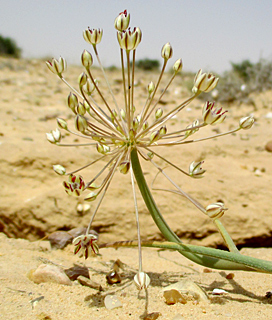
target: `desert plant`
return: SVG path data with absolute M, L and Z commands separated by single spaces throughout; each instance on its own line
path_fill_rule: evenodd
M 213 92 L 209 93 L 206 98 L 215 100 L 220 102 L 229 103 L 236 101 L 241 103 L 242 102 L 255 105 L 251 99 L 250 99 L 249 95 L 254 92 L 261 92 L 272 89 L 272 61 L 264 59 L 260 59 L 257 63 L 253 63 L 248 60 L 244 60 L 239 63 L 235 63 L 231 62 L 232 69 L 223 73 L 223 74 L 220 78 L 220 82 L 217 88 L 216 94 Z M 201 99 L 205 99 L 204 97 L 200 97 Z
M 8 37 L 3 37 L 1 34 L 0 36 L 0 55 L 5 56 L 11 56 L 16 58 L 20 58 L 22 50 L 19 48 L 14 40 Z
M 192 135 L 208 126 L 213 125 L 218 125 L 225 120 L 227 112 L 216 108 L 213 103 L 206 102 L 203 107 L 201 120 L 195 120 L 186 127 L 173 132 L 167 128 L 169 120 L 178 115 L 190 102 L 204 93 L 212 91 L 218 83 L 218 78 L 211 74 L 204 73 L 199 69 L 194 79 L 192 93 L 190 97 L 167 111 L 158 105 L 166 91 L 182 68 L 182 62 L 179 58 L 173 65 L 172 74 L 165 88 L 161 89 L 160 86 L 167 64 L 173 53 L 173 49 L 169 42 L 162 47 L 161 53 L 163 64 L 156 84 L 150 82 L 147 86 L 147 97 L 145 105 L 141 108 L 137 105 L 134 95 L 135 64 L 136 50 L 141 41 L 142 34 L 140 28 L 128 29 L 130 16 L 125 10 L 115 19 L 115 25 L 121 56 L 123 100 L 123 109 L 119 106 L 114 96 L 100 60 L 97 46 L 101 41 L 103 33 L 101 29 L 86 29 L 83 34 L 86 42 L 92 45 L 96 57 L 103 73 L 114 107 L 106 100 L 95 79 L 92 70 L 93 58 L 90 52 L 84 50 L 81 56 L 81 61 L 85 71 L 78 78 L 79 91 L 71 87 L 64 78 L 64 73 L 66 69 L 66 62 L 64 58 L 47 61 L 48 68 L 73 90 L 68 97 L 68 106 L 74 114 L 76 132 L 72 130 L 64 119 L 57 119 L 59 128 L 84 139 L 86 143 L 67 144 L 62 142 L 61 132 L 58 128 L 46 134 L 49 142 L 58 146 L 89 146 L 97 149 L 99 158 L 73 171 L 67 173 L 65 168 L 58 164 L 54 166 L 55 173 L 68 176 L 68 181 L 63 182 L 65 191 L 70 195 L 78 197 L 89 190 L 85 197 L 85 201 L 97 201 L 97 205 L 90 220 L 86 233 L 74 239 L 75 253 L 81 252 L 87 259 L 90 251 L 97 253 L 100 247 L 138 246 L 139 256 L 139 270 L 134 279 L 137 288 L 146 290 L 150 282 L 149 276 L 143 271 L 141 251 L 142 246 L 146 246 L 172 249 L 176 250 L 189 259 L 204 266 L 217 269 L 254 271 L 272 273 L 272 263 L 258 259 L 245 256 L 240 253 L 220 220 L 226 209 L 223 203 L 217 202 L 204 206 L 180 188 L 158 163 L 158 159 L 193 179 L 202 178 L 205 172 L 203 168 L 203 161 L 193 161 L 189 166 L 189 170 L 184 170 L 180 168 L 171 161 L 161 155 L 160 150 L 165 147 L 177 148 L 183 145 L 207 140 L 251 128 L 255 120 L 251 116 L 243 117 L 234 129 L 227 132 L 194 139 Z M 198 246 L 186 245 L 179 239 L 167 224 L 153 198 L 144 176 L 139 158 L 153 164 L 158 173 L 162 174 L 173 186 L 175 190 L 168 190 L 186 198 L 215 224 L 223 238 L 230 252 Z M 102 245 L 97 245 L 97 236 L 90 231 L 92 223 L 104 198 L 113 178 L 118 170 L 121 174 L 130 174 L 137 225 L 138 241 L 119 241 L 114 243 Z M 141 241 L 139 222 L 139 215 L 135 191 L 135 181 L 154 221 L 168 242 L 147 242 Z M 81 170 L 94 165 L 102 159 L 108 159 L 107 163 L 91 181 L 84 181 L 83 177 L 77 174 Z M 92 95 L 94 90 L 103 102 L 100 106 Z
M 159 66 L 160 66 L 160 62 L 157 60 L 146 58 L 145 59 L 139 60 L 136 61 L 135 64 L 136 67 L 145 71 L 151 71 L 158 70 Z

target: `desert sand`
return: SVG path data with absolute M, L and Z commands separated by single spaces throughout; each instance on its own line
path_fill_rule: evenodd
M 39 60 L 16 60 L 0 58 L 0 117 L 1 121 L 0 134 L 1 188 L 0 199 L 0 242 L 1 290 L 0 319 L 138 319 L 143 314 L 145 302 L 143 291 L 138 297 L 138 292 L 132 281 L 137 268 L 137 250 L 133 248 L 101 249 L 100 255 L 86 260 L 73 254 L 73 246 L 69 245 L 62 249 L 52 249 L 47 239 L 40 240 L 57 230 L 67 231 L 76 227 L 86 227 L 94 207 L 93 203 L 83 212 L 78 209 L 83 200 L 67 196 L 62 185 L 63 177 L 56 175 L 52 169 L 53 164 L 61 164 L 71 171 L 95 159 L 97 155 L 95 148 L 63 148 L 50 144 L 46 139 L 45 133 L 57 127 L 56 117 L 73 120 L 66 102 L 70 90 L 46 68 L 45 63 Z M 272 91 L 251 95 L 251 104 L 237 103 L 221 106 L 229 111 L 227 118 L 220 126 L 210 126 L 196 133 L 201 137 L 230 130 L 237 126 L 241 117 L 252 114 L 256 121 L 251 129 L 228 136 L 175 148 L 165 149 L 164 155 L 186 171 L 192 161 L 205 160 L 204 166 L 207 171 L 203 179 L 191 179 L 167 167 L 168 172 L 182 188 L 205 206 L 216 201 L 223 201 L 228 209 L 221 219 L 242 253 L 263 259 L 272 260 L 272 219 L 271 208 L 272 178 L 272 153 L 267 151 L 265 147 L 272 138 Z M 271 319 L 271 300 L 264 296 L 272 289 L 271 275 L 241 272 L 234 272 L 234 279 L 226 279 L 228 271 L 208 270 L 191 262 L 176 252 L 143 249 L 143 264 L 151 279 L 148 312 L 160 312 L 159 319 L 172 319 L 179 313 L 183 319 Z M 99 243 L 136 239 L 135 217 L 129 177 L 117 173 L 93 224 L 93 229 L 99 233 Z M 185 243 L 224 248 L 223 242 L 213 223 L 184 198 L 165 192 L 154 190 L 153 194 L 167 222 Z M 66 269 L 76 264 L 88 266 L 91 278 L 104 288 L 101 292 L 74 282 L 71 286 L 53 283 L 34 284 L 27 275 L 43 263 L 56 265 Z M 210 302 L 166 305 L 161 289 L 181 279 L 189 278 L 202 287 L 210 297 Z M 190 94 L 185 84 L 190 80 L 180 75 L 165 95 L 162 107 L 166 109 L 184 100 Z M 142 239 L 164 240 L 150 216 L 138 192 Z M 203 101 L 196 100 L 168 125 L 172 127 L 185 127 L 201 116 Z M 146 97 L 146 86 L 151 80 L 155 82 L 159 74 L 140 71 L 136 77 L 136 107 L 143 105 Z M 107 284 L 105 276 L 115 259 L 120 259 L 125 266 L 121 273 L 122 283 L 113 285 Z M 119 69 L 107 72 L 117 99 L 121 103 L 122 95 L 120 87 L 121 75 Z M 105 295 L 114 293 L 124 306 L 108 311 L 103 302 Z M 81 67 L 69 66 L 66 78 L 75 87 L 77 78 L 82 71 Z M 150 185 L 157 173 L 148 162 L 141 161 L 146 178 Z M 93 166 L 83 171 L 82 175 L 90 179 L 100 167 Z M 160 175 L 154 184 L 156 188 L 167 188 L 167 183 Z M 219 296 L 211 295 L 214 288 L 223 289 L 227 292 Z M 105 89 L 100 71 L 94 70 L 101 87 Z M 75 142 L 75 137 L 65 134 L 64 140 Z M 33 299 L 40 298 L 38 302 L 33 304 Z

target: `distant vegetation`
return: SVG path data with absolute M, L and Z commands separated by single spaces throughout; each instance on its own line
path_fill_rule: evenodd
M 206 96 L 204 95 L 201 97 L 206 100 L 215 100 L 223 102 L 231 102 L 236 101 L 248 103 L 253 103 L 249 97 L 250 94 L 254 92 L 262 92 L 268 90 L 272 90 L 272 61 L 264 59 L 260 59 L 257 63 L 253 63 L 248 60 L 244 60 L 239 63 L 235 63 L 231 62 L 232 69 L 224 73 L 220 78 L 217 88 Z
M 147 71 L 152 71 L 157 70 L 160 66 L 160 62 L 158 60 L 154 60 L 146 58 L 146 59 L 136 61 L 135 65 L 136 65 L 137 68 Z
M 8 37 L 3 37 L 1 34 L 0 36 L 0 55 L 3 56 L 10 56 L 16 58 L 20 58 L 22 50 L 19 48 L 14 40 Z

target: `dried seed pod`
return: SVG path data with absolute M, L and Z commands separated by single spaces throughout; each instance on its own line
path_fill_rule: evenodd
M 112 284 L 121 283 L 121 278 L 118 272 L 114 270 L 112 270 L 106 275 L 106 279 L 108 284 Z

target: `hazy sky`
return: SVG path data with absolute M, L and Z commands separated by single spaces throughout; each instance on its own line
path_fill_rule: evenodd
M 113 24 L 115 17 L 126 8 L 131 14 L 131 27 L 140 27 L 143 33 L 142 41 L 137 50 L 137 59 L 145 58 L 160 59 L 160 52 L 164 43 L 170 42 L 174 50 L 173 63 L 177 58 L 182 58 L 185 70 L 197 71 L 200 67 L 207 71 L 221 72 L 230 68 L 230 61 L 237 62 L 247 59 L 255 62 L 262 58 L 272 59 L 272 0 L 267 0 L 107 0 L 0 0 L 1 7 L 0 14 L 0 34 L 14 38 L 22 49 L 24 57 L 57 57 L 62 56 L 67 59 L 68 63 L 79 63 L 83 48 L 91 51 L 91 47 L 83 40 L 82 31 L 88 27 L 93 28 L 103 28 L 104 35 L 101 43 L 98 48 L 104 66 L 119 65 L 119 49 Z

